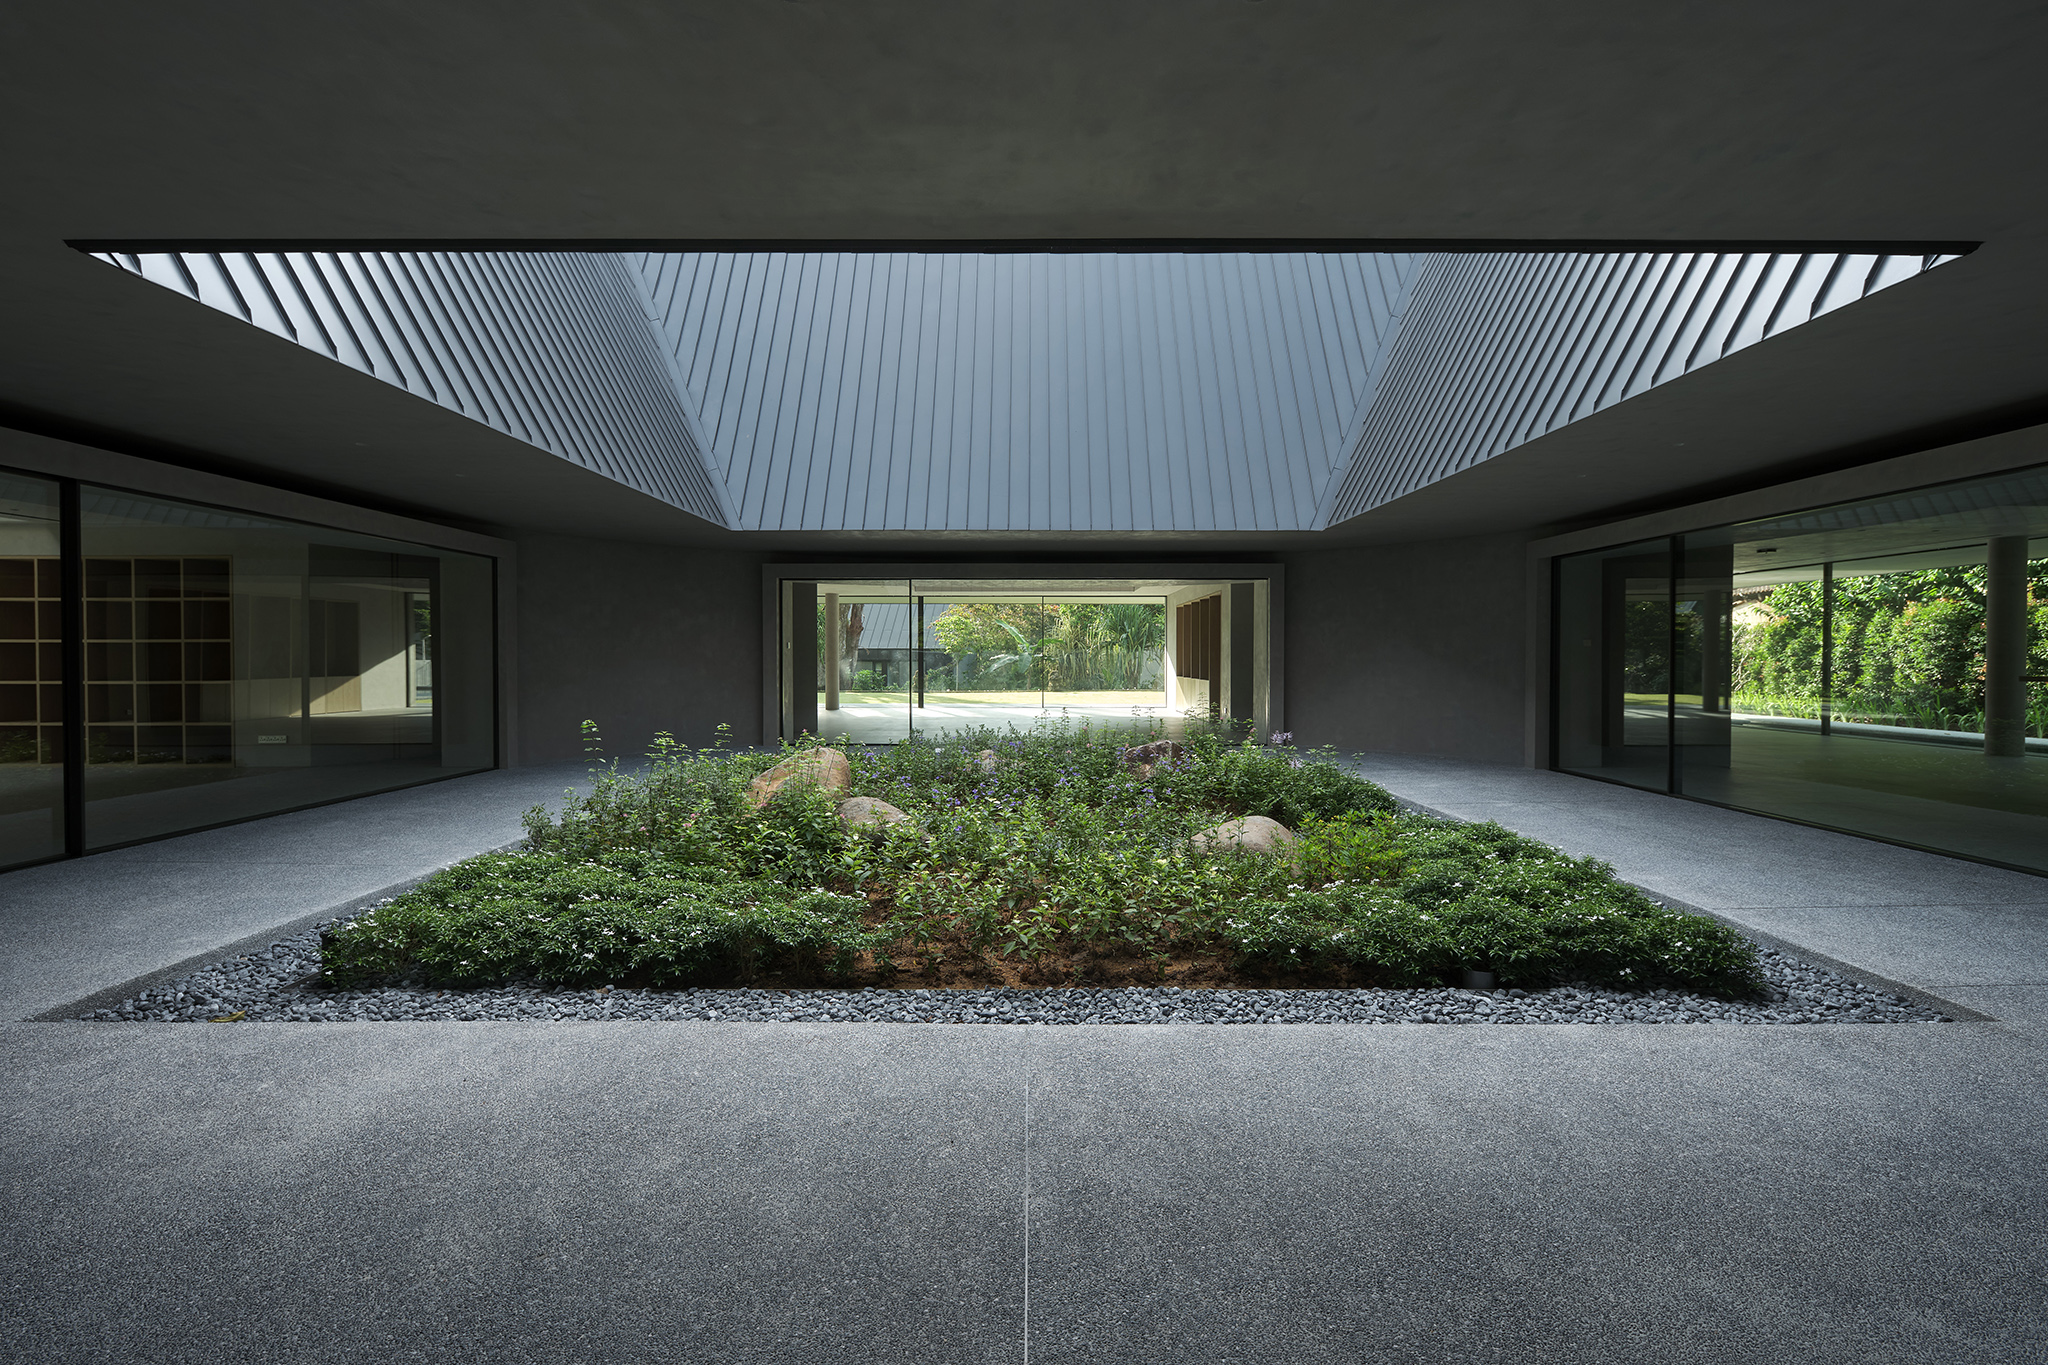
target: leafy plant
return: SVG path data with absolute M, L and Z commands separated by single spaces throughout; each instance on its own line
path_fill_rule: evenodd
M 1904 727 L 1981 732 L 1983 725 L 1985 568 L 1978 565 L 1841 578 L 1834 582 L 1828 702 L 1834 715 L 1845 720 Z M 1733 702 L 1738 709 L 1765 714 L 1814 718 L 1822 709 L 1822 594 L 1819 582 L 1780 584 L 1759 600 L 1738 609 L 1735 636 Z M 2048 560 L 2029 564 L 2029 674 L 2048 673 Z M 2028 734 L 2048 736 L 2048 685 L 2032 684 L 2028 691 Z
M 848 754 L 854 792 L 892 802 L 912 817 L 874 836 L 841 829 L 834 794 L 792 783 L 758 809 L 745 795 L 755 776 L 798 750 L 735 753 L 724 743 L 693 751 L 662 735 L 636 772 L 599 757 L 590 791 L 528 816 L 529 850 L 472 859 L 328 934 L 322 953 L 329 981 L 350 985 L 405 972 L 459 985 L 526 976 L 559 981 L 890 981 L 907 972 L 924 981 L 1028 982 L 1183 979 L 1416 984 L 1486 966 L 1509 985 L 1583 979 L 1741 993 L 1755 987 L 1753 950 L 1718 922 L 1665 910 L 1591 860 L 1573 859 L 1493 825 L 1461 825 L 1399 811 L 1391 797 L 1324 754 L 1238 741 L 1223 727 L 1189 733 L 1178 756 L 1141 774 L 1124 755 L 1130 736 L 1080 725 L 1030 735 L 981 733 Z M 1192 837 L 1223 818 L 1262 813 L 1300 831 L 1294 857 L 1198 850 Z

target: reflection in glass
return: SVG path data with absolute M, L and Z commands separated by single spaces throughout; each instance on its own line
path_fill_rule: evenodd
M 1558 585 L 1557 766 L 1659 791 L 1669 789 L 1673 721 L 1671 686 L 1674 645 L 1671 542 L 1661 539 L 1560 560 Z M 1696 660 L 1702 644 L 1696 639 L 1687 649 Z M 1700 694 L 1692 694 L 1695 713 Z
M 1693 774 L 1725 770 L 1730 763 L 1733 626 L 1730 573 L 1731 551 L 1726 541 L 1689 537 L 1683 544 L 1674 581 L 1671 633 L 1673 654 L 1672 699 L 1673 772 L 1680 790 Z
M 495 762 L 490 563 L 483 558 L 86 487 L 83 491 L 86 845 L 99 847 L 486 768 Z
M 0 472 L 0 868 L 63 854 L 63 713 L 64 707 L 59 514 L 59 491 L 54 483 Z
M 1564 558 L 1557 561 L 1557 767 L 1659 788 L 1656 733 L 1659 621 L 1668 649 L 1669 790 L 1691 797 L 2029 869 L 2048 871 L 2048 470 L 2035 469 L 1684 536 L 1664 594 L 1659 593 L 1660 541 Z
M 1985 737 L 1987 614 L 1985 544 L 1837 560 L 1791 568 L 1751 567 L 1733 577 L 1737 601 L 1735 723 L 1730 771 L 1718 780 L 1688 779 L 1685 793 L 1743 807 L 2020 866 L 2048 868 L 2048 746 L 2041 684 L 2029 684 L 2026 738 L 2020 757 L 1987 754 Z M 2048 558 L 2028 563 L 2032 618 L 2029 647 L 2037 673 L 2048 641 Z M 1769 562 L 1758 550 L 1766 548 L 1753 539 L 1736 545 L 1739 562 L 1752 566 Z

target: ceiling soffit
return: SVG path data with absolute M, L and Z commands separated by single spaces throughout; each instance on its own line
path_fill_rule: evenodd
M 726 529 L 771 532 L 1307 532 L 1345 521 L 1949 260 L 1951 255 L 1748 252 L 1542 252 L 746 253 L 186 251 L 94 255 Z

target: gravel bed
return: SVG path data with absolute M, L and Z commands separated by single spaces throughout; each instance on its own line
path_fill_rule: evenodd
M 804 990 L 561 988 L 528 983 L 468 990 L 444 990 L 400 984 L 347 992 L 315 989 L 319 933 L 316 929 L 268 948 L 218 963 L 81 1019 L 146 1022 L 281 1021 L 679 1020 L 995 1024 L 1546 1024 L 1573 1023 L 1768 1024 L 1951 1022 L 1948 1016 L 1769 948 L 1758 949 L 1768 992 L 1760 1001 L 1726 1002 L 1668 991 L 1623 992 L 1570 984 L 1542 990 L 1292 990 L 1141 988 L 1053 988 L 1028 990 L 808 989 Z

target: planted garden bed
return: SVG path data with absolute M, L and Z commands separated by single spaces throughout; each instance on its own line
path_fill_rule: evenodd
M 1321 755 L 1200 735 L 1134 752 L 1125 736 L 1082 731 L 909 743 L 878 751 L 693 752 L 664 741 L 641 771 L 608 770 L 558 814 L 530 813 L 528 850 L 472 858 L 321 936 L 321 981 L 334 989 L 398 980 L 448 987 L 484 987 L 514 981 L 649 988 L 724 986 L 955 989 L 1074 987 L 1418 987 L 1460 983 L 1466 970 L 1490 970 L 1503 990 L 1570 982 L 1738 999 L 1761 989 L 1755 946 L 1720 922 L 1663 908 L 1592 859 L 1576 859 L 1491 824 L 1463 825 L 1400 811 L 1388 794 Z M 1229 836 L 1248 820 L 1284 826 L 1270 852 Z

